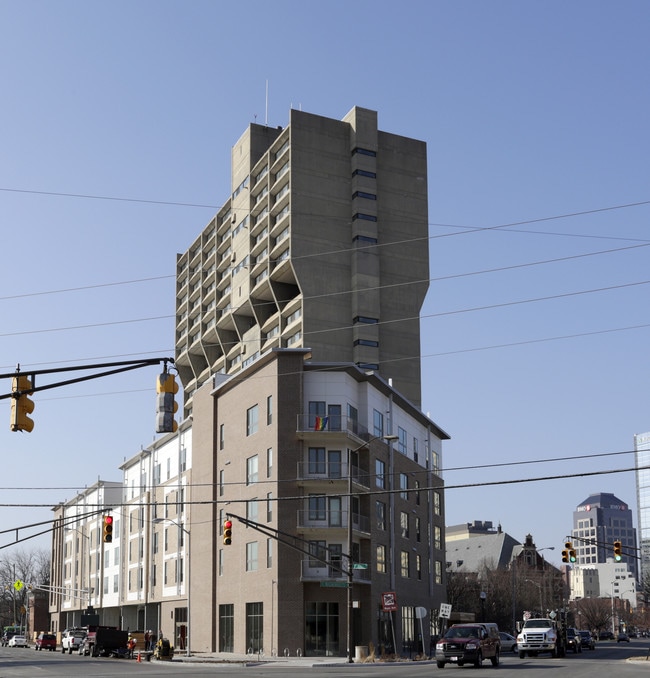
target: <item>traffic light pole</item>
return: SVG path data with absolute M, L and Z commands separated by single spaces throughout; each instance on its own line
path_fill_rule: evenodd
M 12 373 L 0 374 L 0 378 L 14 378 L 20 374 L 31 377 L 31 387 L 24 393 L 29 394 L 37 392 L 103 377 L 162 363 L 174 363 L 174 358 L 147 358 L 145 359 L 93 364 L 42 370 L 33 370 L 21 371 L 18 364 L 16 371 Z M 55 374 L 76 371 L 111 368 L 110 367 L 118 368 L 99 373 L 39 386 L 35 386 L 35 376 Z M 22 391 L 0 394 L 0 400 L 23 395 Z

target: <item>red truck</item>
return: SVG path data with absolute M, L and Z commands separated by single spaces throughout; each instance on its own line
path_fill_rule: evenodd
M 56 635 L 49 633 L 40 633 L 37 638 L 35 642 L 35 650 L 40 651 L 44 649 L 51 651 L 56 651 Z

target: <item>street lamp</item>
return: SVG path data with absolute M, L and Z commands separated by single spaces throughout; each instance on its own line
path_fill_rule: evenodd
M 186 656 L 190 658 L 190 652 L 191 624 L 190 620 L 191 616 L 191 554 L 191 535 L 190 531 L 181 524 L 171 519 L 165 518 L 154 518 L 151 522 L 155 524 L 164 523 L 170 523 L 175 525 L 188 536 L 186 554 L 187 552 L 187 603 L 186 648 Z
M 347 575 L 348 579 L 347 592 L 347 659 L 348 663 L 353 663 L 352 650 L 352 640 L 353 636 L 352 629 L 353 618 L 352 603 L 353 569 L 352 555 L 353 545 L 353 527 L 352 504 L 352 455 L 360 450 L 368 447 L 370 443 L 380 439 L 384 440 L 388 444 L 398 440 L 398 436 L 393 434 L 374 436 L 358 447 L 352 450 L 348 449 L 347 455 L 348 475 L 348 523 L 347 527 L 348 533 L 348 556 Z M 393 528 L 393 523 L 391 519 L 391 531 Z

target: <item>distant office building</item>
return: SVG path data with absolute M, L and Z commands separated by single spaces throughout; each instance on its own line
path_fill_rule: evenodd
M 650 580 L 650 453 L 650 432 L 634 435 L 636 475 L 636 483 L 638 514 L 638 521 L 640 554 L 640 566 L 639 581 L 644 583 Z
M 587 567 L 613 560 L 613 546 L 615 541 L 621 541 L 623 557 L 622 562 L 626 563 L 633 576 L 637 578 L 636 543 L 636 531 L 633 525 L 633 514 L 627 504 L 610 493 L 597 493 L 590 496 L 578 505 L 573 515 L 573 527 L 571 535 L 577 558 L 576 566 Z

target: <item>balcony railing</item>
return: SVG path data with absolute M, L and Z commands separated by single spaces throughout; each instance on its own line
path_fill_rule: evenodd
M 338 528 L 343 528 L 347 529 L 348 523 L 348 512 L 345 510 L 335 510 L 315 511 L 307 509 L 297 511 L 297 527 L 302 528 L 327 529 Z M 370 534 L 370 517 L 352 512 L 352 527 L 354 531 Z
M 347 583 L 348 579 L 347 570 L 347 557 L 341 561 L 328 565 L 311 558 L 305 558 L 301 563 L 301 579 L 304 581 L 330 581 L 343 583 Z M 371 577 L 370 568 L 364 569 L 353 569 L 353 581 L 358 582 L 370 581 Z
M 297 472 L 297 480 L 328 480 L 332 481 L 339 480 L 347 482 L 350 474 L 353 482 L 366 488 L 370 488 L 370 474 L 369 472 L 354 465 L 350 466 L 351 474 L 348 473 L 348 464 L 346 463 L 324 461 L 322 462 L 310 462 L 299 462 Z
M 305 432 L 346 433 L 365 440 L 369 434 L 367 428 L 355 419 L 340 415 L 329 415 L 299 414 L 297 417 L 297 432 Z

